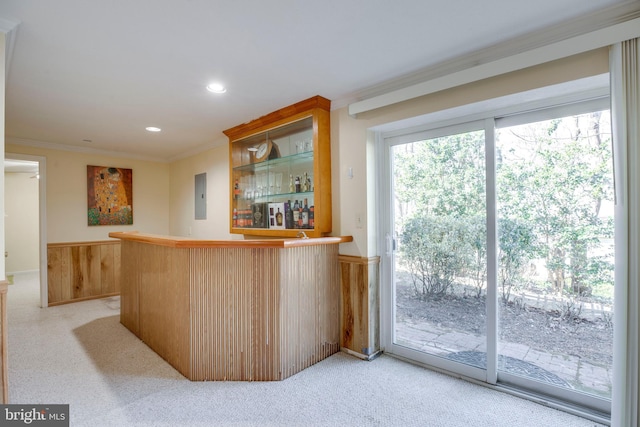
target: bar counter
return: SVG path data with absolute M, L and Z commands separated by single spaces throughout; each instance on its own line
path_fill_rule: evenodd
M 284 379 L 339 351 L 340 331 L 340 269 L 338 259 L 338 244 L 353 240 L 350 236 L 300 239 L 228 240 L 203 240 L 129 232 L 113 232 L 108 235 L 121 240 L 121 323 L 187 378 L 194 381 L 215 380 L 267 381 Z

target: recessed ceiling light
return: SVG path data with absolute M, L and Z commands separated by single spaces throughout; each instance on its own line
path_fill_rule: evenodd
M 207 90 L 211 92 L 221 94 L 226 92 L 226 88 L 221 84 L 217 83 L 212 83 L 206 86 Z
M 148 127 L 145 128 L 145 129 L 150 132 L 160 132 L 161 130 L 161 128 L 150 126 Z

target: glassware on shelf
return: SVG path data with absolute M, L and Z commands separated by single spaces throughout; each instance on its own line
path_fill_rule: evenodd
M 258 176 L 259 181 L 258 190 L 259 194 L 255 197 L 262 197 L 266 195 L 268 195 L 268 189 L 267 174 L 263 173 Z
M 269 172 L 268 174 L 269 175 L 265 174 L 262 175 L 267 175 L 267 184 L 266 182 L 265 188 L 268 189 L 264 192 L 268 195 L 274 195 L 275 193 L 275 175 L 273 172 Z
M 304 152 L 309 152 L 313 151 L 313 139 L 311 138 L 309 138 L 304 141 Z
M 241 178 L 241 186 L 244 190 L 244 199 L 249 200 L 254 199 L 256 192 L 256 183 L 255 176 L 249 175 L 250 176 L 245 176 Z

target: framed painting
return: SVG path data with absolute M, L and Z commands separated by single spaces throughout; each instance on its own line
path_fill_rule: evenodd
M 128 225 L 133 224 L 132 170 L 115 167 L 97 166 L 87 165 L 87 172 L 88 225 Z

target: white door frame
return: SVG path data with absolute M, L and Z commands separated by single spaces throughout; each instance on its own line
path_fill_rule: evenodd
M 6 152 L 5 159 L 10 159 L 30 161 L 38 163 L 39 185 L 39 264 L 40 290 L 40 304 L 42 308 L 48 307 L 48 289 L 47 272 L 48 268 L 47 257 L 47 247 L 46 194 L 46 157 Z

